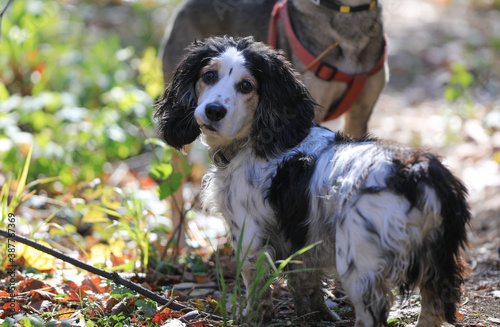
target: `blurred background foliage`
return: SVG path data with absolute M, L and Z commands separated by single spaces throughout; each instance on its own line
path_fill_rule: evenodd
M 144 269 L 165 257 L 166 249 L 174 246 L 165 236 L 171 228 L 165 203 L 160 203 L 154 195 L 154 181 L 148 174 L 150 164 L 168 166 L 171 155 L 164 143 L 156 139 L 156 128 L 153 120 L 155 99 L 164 89 L 161 64 L 157 53 L 168 18 L 180 0 L 117 1 L 41 0 L 14 0 L 3 17 L 0 42 L 0 184 L 1 228 L 5 228 L 7 213 L 17 214 L 17 233 L 30 235 L 35 240 L 47 240 L 54 247 L 59 243 L 76 250 L 96 264 L 120 267 L 125 270 Z M 154 177 L 166 190 L 175 191 L 169 183 L 170 173 Z M 138 172 L 119 165 L 126 159 L 134 160 Z M 0 261 L 3 268 L 7 258 L 1 254 Z M 28 266 L 43 270 L 39 265 L 28 262 Z M 141 194 L 141 188 L 148 188 L 147 195 Z M 4 8 L 8 1 L 1 1 L 0 10 Z M 175 185 L 181 184 L 174 173 Z M 151 206 L 158 209 L 152 214 Z M 115 174 L 114 182 L 108 179 Z M 130 180 L 134 186 L 128 187 Z
M 80 181 L 89 181 L 100 176 L 107 162 L 114 162 L 137 155 L 145 150 L 143 130 L 152 131 L 153 101 L 163 89 L 161 66 L 156 53 L 164 28 L 154 24 L 160 20 L 151 18 L 154 12 L 166 14 L 174 3 L 170 1 L 123 2 L 119 1 L 69 1 L 37 0 L 23 1 L 15 0 L 3 20 L 0 50 L 0 169 L 4 172 L 17 172 L 22 166 L 30 144 L 34 143 L 33 160 L 28 179 L 59 175 L 64 188 Z

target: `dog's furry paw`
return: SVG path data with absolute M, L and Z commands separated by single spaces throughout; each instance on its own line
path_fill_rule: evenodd
M 262 323 L 271 321 L 275 316 L 274 305 L 273 307 L 272 301 L 264 301 L 263 303 L 259 303 L 256 307 L 252 308 L 248 306 L 244 309 L 243 314 L 243 319 L 240 320 L 242 321 L 250 324 L 255 323 Z

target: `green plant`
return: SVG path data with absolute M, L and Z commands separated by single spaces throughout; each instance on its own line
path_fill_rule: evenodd
M 98 5 L 78 4 L 77 10 L 72 10 L 63 3 L 49 0 L 32 0 L 27 2 L 15 1 L 4 18 L 0 46 L 0 158 L 0 171 L 18 171 L 20 167 L 22 149 L 28 144 L 34 144 L 34 156 L 29 178 L 34 179 L 42 176 L 60 176 L 63 186 L 69 186 L 81 181 L 100 177 L 106 163 L 114 162 L 145 152 L 141 126 L 151 127 L 153 100 L 162 90 L 161 64 L 156 55 L 154 48 L 148 47 L 145 40 L 136 48 L 124 44 L 114 31 L 104 30 L 99 33 L 86 32 L 89 23 L 79 12 L 86 10 L 95 10 Z M 137 4 L 134 19 L 143 19 L 146 27 L 152 23 L 145 16 L 149 9 Z M 144 30 L 147 40 L 151 41 L 151 27 Z
M 191 171 L 192 165 L 187 160 L 186 156 L 178 155 L 182 158 L 180 162 L 180 167 L 174 167 L 173 158 L 173 154 L 174 150 L 161 140 L 157 138 L 149 138 L 146 142 L 146 144 L 152 146 L 155 159 L 150 170 L 150 176 L 159 181 L 159 185 L 157 189 L 157 193 L 160 199 L 162 200 L 172 195 L 178 190 L 182 183 L 183 176 L 188 177 Z M 156 155 L 156 148 L 160 148 L 160 155 Z
M 455 111 L 464 119 L 472 117 L 475 112 L 475 106 L 470 94 L 470 89 L 474 81 L 474 76 L 466 69 L 465 65 L 458 63 L 451 64 L 451 75 L 443 94 L 444 98 L 451 103 L 455 103 Z
M 50 183 L 59 179 L 58 177 L 45 178 L 39 179 L 29 183 L 27 183 L 28 173 L 29 173 L 33 149 L 33 146 L 30 146 L 22 170 L 19 171 L 18 176 L 14 184 L 13 183 L 11 173 L 8 177 L 6 182 L 2 187 L 0 193 L 1 215 L 0 228 L 4 228 L 5 224 L 5 219 L 9 213 L 14 213 L 19 205 L 31 196 L 36 193 L 36 190 L 30 191 L 28 190 L 36 185 Z M 10 191 L 13 185 L 15 185 L 15 189 L 12 196 L 10 196 Z
M 273 261 L 267 250 L 267 246 L 265 246 L 255 262 L 255 267 L 251 289 L 246 289 L 246 298 L 243 297 L 243 291 L 240 286 L 242 281 L 240 276 L 245 262 L 248 256 L 253 241 L 252 239 L 244 252 L 243 249 L 243 237 L 245 228 L 245 224 L 243 224 L 235 251 L 236 269 L 236 275 L 233 292 L 230 296 L 230 300 L 232 309 L 231 316 L 234 320 L 245 321 L 256 324 L 259 317 L 255 315 L 243 316 L 243 309 L 248 306 L 255 312 L 259 312 L 260 306 L 260 300 L 264 294 L 277 279 L 284 274 L 290 274 L 313 270 L 315 269 L 298 269 L 284 271 L 289 263 L 300 264 L 301 262 L 293 259 L 310 250 L 321 243 L 321 241 L 312 244 L 297 251 L 284 260 Z M 218 279 L 221 294 L 221 298 L 217 308 L 222 314 L 224 326 L 232 322 L 229 318 L 230 314 L 226 310 L 228 289 L 225 282 L 218 252 L 216 252 L 216 269 L 218 273 Z
M 451 65 L 451 75 L 447 86 L 444 91 L 444 98 L 450 102 L 466 97 L 466 91 L 471 85 L 474 80 L 473 75 L 467 71 L 466 67 L 463 64 L 455 63 Z
M 135 197 L 127 198 L 120 189 L 116 189 L 117 192 L 122 195 L 127 213 L 126 215 L 118 215 L 120 218 L 119 223 L 128 233 L 138 246 L 144 271 L 147 269 L 149 261 L 149 255 L 150 231 L 145 226 L 144 211 L 142 201 Z
M 2 219 L 0 225 L 3 228 L 5 225 L 5 220 L 9 213 L 13 213 L 20 203 L 22 203 L 24 199 L 23 197 L 26 186 L 26 182 L 30 164 L 31 160 L 32 151 L 33 147 L 30 147 L 24 164 L 24 168 L 19 172 L 18 177 L 16 181 L 16 189 L 11 199 L 9 201 L 9 194 L 12 183 L 12 176 L 9 176 L 7 181 L 2 187 L 0 195 L 0 200 L 2 207 Z
M 149 138 L 145 143 L 151 147 L 155 159 L 151 164 L 149 175 L 153 178 L 158 181 L 159 185 L 156 190 L 160 200 L 171 197 L 172 210 L 178 212 L 181 218 L 172 238 L 169 241 L 161 258 L 164 258 L 169 247 L 174 243 L 175 249 L 170 258 L 171 262 L 175 262 L 177 258 L 177 253 L 176 240 L 180 239 L 185 219 L 190 210 L 185 208 L 184 203 L 178 203 L 172 195 L 179 189 L 184 178 L 188 178 L 192 170 L 192 166 L 188 161 L 186 157 L 177 152 L 175 158 L 179 159 L 175 162 L 173 154 L 175 150 L 162 141 L 156 138 Z M 160 155 L 155 151 L 160 148 Z

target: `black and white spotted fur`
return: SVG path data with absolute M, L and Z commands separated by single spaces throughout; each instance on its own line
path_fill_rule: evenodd
M 215 213 L 222 215 L 228 224 L 234 242 L 238 242 L 243 227 L 243 249 L 249 253 L 242 272 L 247 289 L 251 288 L 256 259 L 265 247 L 274 260 L 285 259 L 299 249 L 318 241 L 323 242 L 300 256 L 301 263 L 290 264 L 290 269 L 318 268 L 288 275 L 288 285 L 294 297 L 297 315 L 318 319 L 335 319 L 324 303 L 323 284 L 335 274 L 354 305 L 356 313 L 356 326 L 386 326 L 395 287 L 405 296 L 416 288 L 420 288 L 422 307 L 418 326 L 439 326 L 446 321 L 453 324 L 459 301 L 466 268 L 459 253 L 466 244 L 466 226 L 471 217 L 466 200 L 466 188 L 435 156 L 426 152 L 371 138 L 354 139 L 318 126 L 313 121 L 315 104 L 282 54 L 248 38 L 217 37 L 194 43 L 181 63 L 157 108 L 157 117 L 166 142 L 179 149 L 201 135 L 216 165 L 206 175 L 204 181 L 204 204 Z M 269 292 L 264 292 L 259 312 L 262 319 L 268 319 L 274 314 Z

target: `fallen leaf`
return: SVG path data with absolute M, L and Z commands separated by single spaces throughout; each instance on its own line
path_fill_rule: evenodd
M 48 286 L 44 283 L 38 280 L 32 278 L 28 279 L 27 279 L 22 282 L 17 286 L 16 291 L 19 293 L 27 292 L 28 291 L 40 289 L 47 287 Z
M 91 256 L 90 254 L 92 264 L 97 265 L 101 265 L 106 263 L 106 260 L 110 258 L 111 252 L 111 251 L 109 246 L 104 244 L 97 244 L 91 248 Z
M 32 267 L 40 271 L 47 271 L 53 269 L 55 261 L 54 257 L 49 255 L 50 254 L 45 253 L 23 244 L 18 244 L 19 249 L 18 249 L 28 264 Z M 50 248 L 53 248 L 49 244 L 43 241 L 37 241 L 38 244 L 44 245 Z
M 104 279 L 98 276 L 94 275 L 95 276 L 88 277 L 83 280 L 82 285 L 85 285 L 90 287 L 93 292 L 101 294 L 107 293 L 111 291 L 111 287 L 109 285 L 105 284 Z
M 121 302 L 117 299 L 113 297 L 109 297 L 105 302 L 105 303 L 104 307 L 106 312 L 111 312 L 114 306 Z
M 56 295 L 56 294 L 47 291 L 37 290 L 32 290 L 31 289 L 30 294 L 32 298 L 32 301 L 38 301 L 49 300 L 49 301 L 53 300 Z
M 14 302 L 8 302 L 3 305 L 4 314 L 8 314 L 6 315 L 9 316 L 15 314 L 19 312 L 19 307 L 18 303 Z
M 459 321 L 463 320 L 463 319 L 465 316 L 465 314 L 458 312 L 456 312 L 455 315 L 456 320 Z
M 193 278 L 196 283 L 200 284 L 204 284 L 210 282 L 210 278 L 206 275 L 197 274 L 193 274 Z

